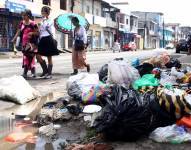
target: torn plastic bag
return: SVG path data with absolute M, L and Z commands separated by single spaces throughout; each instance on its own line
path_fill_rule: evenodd
M 151 139 L 157 142 L 162 142 L 167 143 L 165 142 L 176 144 L 187 142 L 190 142 L 191 140 L 191 135 L 187 130 L 186 128 L 182 126 L 172 125 L 173 126 L 162 127 L 158 128 L 151 133 L 149 137 Z
M 105 95 L 104 97 L 107 102 L 106 106 L 102 110 L 99 116 L 98 115 L 93 123 L 93 127 L 95 128 L 98 133 L 103 133 L 108 139 L 117 140 L 121 140 L 134 141 L 141 137 L 141 136 L 146 135 L 152 131 L 156 128 L 160 126 L 165 126 L 171 124 L 175 122 L 169 115 L 169 114 L 160 109 L 160 107 L 157 103 L 156 96 L 150 95 L 145 96 L 145 98 L 141 97 L 135 90 L 131 89 L 127 89 L 119 85 L 115 85 L 112 89 L 112 92 Z M 152 106 L 151 108 L 150 101 L 153 101 Z M 154 111 L 159 110 L 161 111 Z
M 99 77 L 99 80 L 103 82 L 103 83 L 107 83 L 106 82 L 108 78 L 108 64 L 106 64 L 102 66 L 98 73 Z
M 111 61 L 108 65 L 108 78 L 107 83 L 112 84 L 122 84 L 128 87 L 136 80 L 140 78 L 140 76 L 138 70 L 133 67 L 125 61 L 120 59 L 118 59 Z
M 182 65 L 181 64 L 179 60 L 177 59 L 171 58 L 169 62 L 164 65 L 168 68 L 176 67 L 177 68 L 181 68 Z

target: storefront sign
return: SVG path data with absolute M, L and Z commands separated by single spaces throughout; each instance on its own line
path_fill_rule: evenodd
M 7 1 L 6 1 L 5 5 L 7 9 L 8 8 L 10 11 L 11 12 L 15 12 L 19 13 L 25 10 L 26 8 L 26 6 L 21 4 L 11 2 Z

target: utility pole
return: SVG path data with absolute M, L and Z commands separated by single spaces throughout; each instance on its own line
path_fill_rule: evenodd
M 143 49 L 146 49 L 147 40 L 146 42 L 147 38 L 147 12 L 145 12 L 145 16 L 144 25 L 144 36 L 143 45 Z
M 163 18 L 163 49 L 165 46 L 165 30 L 164 17 Z

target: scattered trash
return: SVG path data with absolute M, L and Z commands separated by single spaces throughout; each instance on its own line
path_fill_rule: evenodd
M 169 62 L 164 65 L 168 68 L 176 67 L 177 68 L 181 68 L 182 65 L 181 64 L 179 60 L 177 59 L 171 58 Z
M 110 84 L 123 84 L 123 85 L 128 87 L 136 80 L 140 78 L 140 76 L 138 70 L 133 67 L 125 61 L 123 60 L 113 60 L 115 61 L 111 61 L 108 65 L 108 78 L 107 83 Z
M 160 106 L 167 111 L 173 116 L 177 119 L 179 119 L 185 115 L 186 115 L 190 114 L 191 110 L 191 105 L 185 101 L 184 97 L 186 94 L 186 92 L 182 90 L 175 88 L 171 89 L 167 89 L 162 87 L 158 87 L 157 91 L 157 95 L 159 102 Z
M 107 83 L 106 82 L 108 78 L 108 64 L 106 64 L 102 66 L 98 73 L 99 77 L 99 80 L 103 82 L 103 83 Z
M 82 110 L 80 106 L 80 104 L 68 104 L 66 108 L 67 108 L 70 113 L 77 116 L 82 112 Z
M 44 138 L 48 143 L 49 143 L 55 140 L 56 139 L 57 139 L 56 129 L 55 131 L 53 123 L 50 124 L 46 126 L 43 126 L 39 128 L 39 133 L 40 137 Z
M 138 71 L 141 77 L 146 74 L 151 74 L 153 69 L 154 69 L 154 66 L 152 64 L 148 63 L 143 63 L 143 64 L 136 67 L 136 68 Z
M 176 124 L 180 126 L 184 126 L 188 128 L 191 128 L 191 116 L 185 116 L 183 117 L 179 120 L 177 120 Z
M 83 112 L 84 113 L 94 113 L 98 112 L 103 108 L 101 106 L 95 105 L 88 105 L 84 107 Z
M 6 100 L 12 101 L 19 104 L 24 104 L 40 96 L 40 93 L 30 86 L 28 82 L 21 76 L 16 76 L 17 75 L 8 78 L 4 78 L 0 79 L 0 98 Z
M 151 139 L 157 142 L 162 142 L 166 143 L 166 142 L 174 144 L 178 144 L 186 142 L 190 142 L 191 140 L 191 134 L 186 131 L 186 127 L 185 129 L 183 126 L 171 125 L 173 126 L 162 127 L 158 128 L 151 133 L 149 137 Z
M 24 133 L 25 132 L 22 132 L 18 133 L 13 133 L 9 134 L 6 138 L 5 136 L 5 141 L 15 143 L 21 142 L 22 143 L 27 141 L 28 138 L 28 142 L 31 141 L 31 143 L 35 143 L 36 142 L 30 140 L 32 139 L 36 139 L 32 133 L 28 132 Z
M 104 95 L 107 102 L 106 106 L 102 110 L 100 115 L 98 115 L 93 124 L 93 128 L 94 127 L 98 133 L 103 133 L 106 137 L 110 139 L 121 140 L 133 141 L 139 139 L 142 135 L 146 135 L 159 126 L 163 126 L 171 124 L 176 121 L 170 118 L 167 112 L 162 111 L 157 103 L 156 96 L 150 94 L 144 98 L 141 98 L 139 94 L 133 89 L 128 89 L 118 85 L 115 85 L 112 90 L 111 95 Z M 153 108 L 151 112 L 151 103 L 154 109 Z
M 138 90 L 142 88 L 143 87 L 155 87 L 159 85 L 159 81 L 155 78 L 155 75 L 151 74 L 147 74 L 143 76 L 141 76 L 143 77 L 137 80 L 133 83 L 133 88 L 136 90 Z
M 94 143 L 96 144 L 92 143 L 90 143 L 85 145 L 79 144 L 73 144 L 65 148 L 65 150 L 112 150 L 115 149 L 111 146 L 107 144 L 101 143 Z

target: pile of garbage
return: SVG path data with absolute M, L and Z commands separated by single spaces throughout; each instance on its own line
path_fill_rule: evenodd
M 167 53 L 163 53 L 158 56 L 150 59 L 141 63 L 139 59 L 135 59 L 130 63 L 121 58 L 115 59 L 107 64 L 103 65 L 97 74 L 92 74 L 82 73 L 69 78 L 67 84 L 67 90 L 69 95 L 75 100 L 87 106 L 93 104 L 99 105 L 102 108 L 90 118 L 91 122 L 91 127 L 95 129 L 97 133 L 103 134 L 107 139 L 116 140 L 134 141 L 144 136 L 148 136 L 155 141 L 160 142 L 173 142 L 180 143 L 190 141 L 191 137 L 191 130 L 189 129 L 191 126 L 191 89 L 190 91 L 191 83 L 191 70 L 189 67 L 183 68 L 182 65 L 178 59 L 171 58 Z

